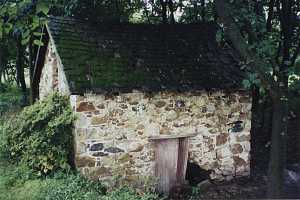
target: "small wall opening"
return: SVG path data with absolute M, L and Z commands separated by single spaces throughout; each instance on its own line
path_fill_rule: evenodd
M 206 170 L 202 168 L 198 165 L 194 163 L 188 161 L 187 164 L 186 175 L 186 179 L 189 183 L 191 186 L 195 186 L 200 183 L 206 180 L 210 180 L 210 175 L 212 172 L 212 170 Z

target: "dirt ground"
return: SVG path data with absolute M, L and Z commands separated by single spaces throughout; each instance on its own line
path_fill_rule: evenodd
M 230 181 L 216 182 L 210 182 L 208 181 L 200 186 L 194 187 L 187 186 L 179 189 L 171 194 L 169 200 L 191 200 L 214 199 L 259 199 L 266 198 L 266 184 L 267 176 L 259 174 L 255 177 L 246 177 L 234 179 Z

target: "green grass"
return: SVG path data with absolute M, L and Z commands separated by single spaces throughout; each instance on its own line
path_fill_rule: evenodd
M 37 177 L 27 169 L 23 167 L 18 167 L 0 162 L 0 200 L 72 200 L 142 200 L 159 200 L 158 195 L 153 193 L 144 193 L 143 195 L 139 195 L 133 188 L 127 187 L 117 188 L 106 194 L 105 189 L 100 182 L 91 181 L 84 178 L 76 173 L 72 173 L 68 174 L 59 172 L 49 177 Z
M 1 85 L 0 94 L 0 118 L 3 117 L 4 114 L 8 112 L 15 112 L 20 109 L 21 105 L 21 99 L 22 95 L 20 90 L 18 87 L 11 85 L 4 85 L 6 86 Z
M 77 174 L 67 174 L 59 173 L 50 177 L 37 177 L 26 168 L 18 167 L 14 166 L 10 164 L 6 164 L 2 162 L 0 169 L 0 200 L 39 200 L 46 199 L 50 200 L 71 199 L 84 199 L 91 200 L 96 199 L 101 196 L 103 192 L 102 188 L 99 183 L 94 183 L 89 181 Z
M 24 170 L 25 169 L 15 167 L 4 162 L 0 162 L 0 199 L 6 200 L 10 200 L 41 199 L 40 197 L 42 189 L 47 185 L 46 182 L 38 180 L 39 179 L 33 180 L 35 179 L 29 179 L 30 175 L 29 173 Z
M 17 166 L 11 163 L 2 160 L 0 163 L 0 200 L 41 200 L 45 199 L 50 200 L 59 200 L 63 199 L 68 200 L 79 200 L 83 199 L 90 200 L 95 200 L 100 199 L 100 197 L 104 195 L 105 190 L 100 182 L 91 181 L 86 179 L 75 172 L 65 173 L 61 172 L 57 172 L 53 174 L 48 176 L 40 177 L 37 174 L 26 167 L 22 166 Z
M 8 188 L 0 189 L 1 193 L 0 195 L 0 199 L 15 200 L 28 200 L 33 199 L 31 200 L 39 199 L 43 199 L 42 191 L 45 189 L 48 184 L 45 182 L 44 182 L 37 180 L 29 180 L 21 184 L 17 184 L 10 188 Z

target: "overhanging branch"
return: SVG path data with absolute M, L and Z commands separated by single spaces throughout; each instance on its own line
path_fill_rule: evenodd
M 0 12 L 4 7 L 5 5 L 8 1 L 9 0 L 5 0 L 2 4 L 0 8 Z
M 273 78 L 268 74 L 264 71 L 263 67 L 269 65 L 256 55 L 249 47 L 245 40 L 242 36 L 239 29 L 234 20 L 230 14 L 231 12 L 230 5 L 224 0 L 216 0 L 215 3 L 217 12 L 224 26 L 225 31 L 225 35 L 232 43 L 234 48 L 235 48 L 242 58 L 251 68 L 251 70 L 257 73 L 259 78 L 261 81 L 262 85 L 265 89 L 269 91 L 271 97 L 277 97 L 276 89 L 277 85 Z
M 291 66 L 293 66 L 295 64 L 296 60 L 300 53 L 300 33 L 298 33 L 298 43 L 294 53 L 291 60 Z

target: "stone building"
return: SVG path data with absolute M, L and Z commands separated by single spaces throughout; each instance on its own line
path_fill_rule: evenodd
M 91 25 L 85 22 L 67 18 L 51 17 L 44 29 L 44 35 L 41 39 L 45 45 L 39 48 L 34 77 L 34 86 L 33 93 L 36 98 L 42 99 L 53 91 L 58 91 L 63 94 L 70 96 L 70 102 L 77 116 L 77 120 L 74 127 L 75 145 L 75 162 L 78 169 L 87 176 L 96 179 L 107 180 L 117 175 L 128 181 L 139 181 L 145 178 L 154 176 L 155 159 L 154 146 L 148 137 L 159 135 L 181 135 L 194 133 L 197 135 L 190 139 L 188 161 L 199 165 L 202 169 L 212 170 L 211 177 L 218 179 L 230 178 L 250 174 L 250 168 L 251 95 L 240 87 L 244 76 L 240 69 L 238 63 L 238 58 L 230 47 L 219 47 L 215 39 L 217 26 L 211 23 L 162 25 L 130 24 L 111 24 Z

